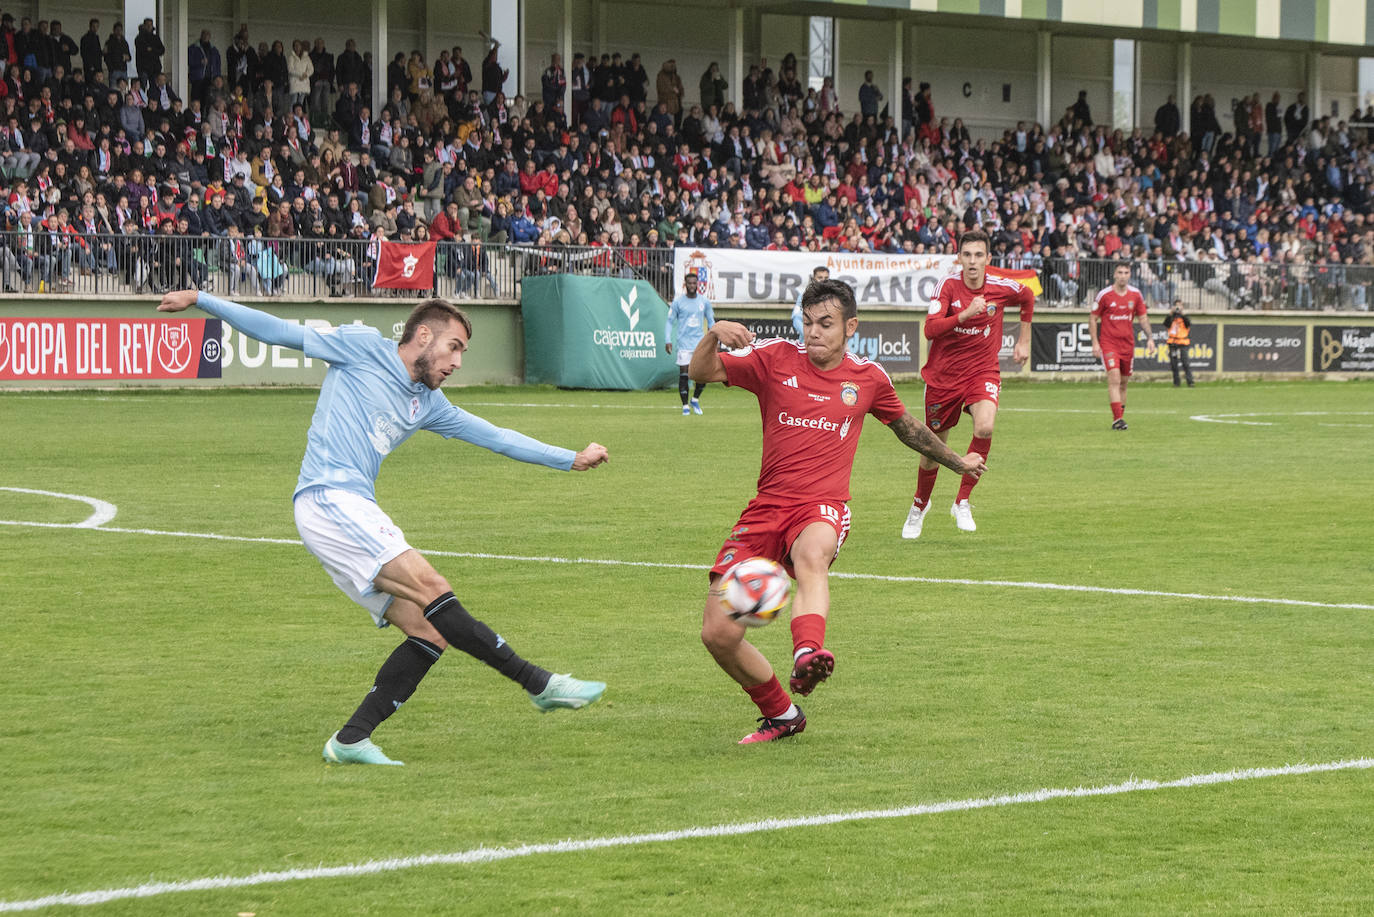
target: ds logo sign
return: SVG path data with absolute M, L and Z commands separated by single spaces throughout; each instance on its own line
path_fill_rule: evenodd
M 1073 357 L 1092 354 L 1091 334 L 1087 323 L 1072 323 L 1056 334 L 1056 358 L 1060 362 Z

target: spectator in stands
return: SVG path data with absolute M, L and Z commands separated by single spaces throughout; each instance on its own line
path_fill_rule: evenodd
M 1299 92 L 1294 102 L 1287 107 L 1284 114 L 1284 125 L 1287 135 L 1287 143 L 1293 143 L 1309 124 L 1310 116 L 1304 92 Z
M 1157 109 L 1154 118 L 1154 127 L 1156 132 L 1166 139 L 1170 139 L 1177 135 L 1181 128 L 1181 115 L 1172 93 L 1167 98 L 1166 102 Z
M 214 77 L 223 76 L 220 67 L 220 50 L 210 43 L 210 29 L 201 29 L 201 38 L 184 53 L 187 60 L 187 79 L 190 83 L 191 98 L 201 100 L 201 104 L 206 104 L 206 94 Z
M 860 113 L 864 118 L 871 117 L 876 118 L 879 114 L 879 107 L 884 97 L 883 92 L 873 83 L 874 75 L 872 70 L 866 70 L 864 74 L 864 80 L 858 91 Z
M 491 105 L 498 93 L 502 92 L 505 81 L 509 75 L 509 71 L 501 67 L 498 59 L 499 41 L 491 37 L 490 46 L 482 65 L 482 101 L 484 105 Z
M 335 56 L 327 50 L 323 37 L 317 37 L 309 53 L 312 65 L 312 72 L 310 78 L 310 101 L 308 109 L 312 118 L 318 121 L 324 121 L 331 109 L 335 70 Z
M 122 22 L 115 22 L 112 27 L 112 32 L 105 42 L 104 51 L 105 68 L 108 73 L 110 84 L 115 85 L 128 77 L 128 66 L 131 59 L 130 49 L 124 31 Z
M 103 42 L 100 36 L 100 22 L 98 18 L 91 18 L 88 24 L 88 32 L 83 35 L 80 42 L 80 52 L 85 80 L 89 83 L 93 81 L 97 72 L 104 70 Z
M 674 59 L 670 58 L 663 63 L 656 78 L 656 90 L 658 103 L 664 106 L 666 113 L 672 116 L 674 128 L 680 127 L 682 120 L 682 105 L 685 94 L 685 90 Z
M 287 87 L 290 103 L 293 107 L 299 105 L 304 106 L 309 103 L 311 88 L 311 81 L 314 71 L 314 64 L 308 52 L 308 45 L 302 40 L 293 40 L 291 51 L 287 58 Z
M 725 106 L 728 83 L 721 74 L 718 62 L 712 61 L 702 75 L 700 82 L 700 99 L 703 110 L 709 111 L 714 106 L 718 111 Z
M 134 42 L 135 50 L 135 61 L 138 78 L 145 89 L 162 71 L 162 56 L 165 52 L 165 47 L 158 33 L 152 18 L 145 18 L 140 25 Z

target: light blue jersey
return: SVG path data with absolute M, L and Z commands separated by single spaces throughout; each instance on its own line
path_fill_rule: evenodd
M 803 293 L 799 293 L 794 306 L 791 317 L 793 326 L 799 341 L 804 341 L 803 329 L 804 325 L 803 319 L 802 300 L 804 293 L 803 289 Z
M 711 304 L 705 296 L 688 297 L 685 293 L 679 295 L 671 304 L 665 326 L 664 336 L 665 342 L 673 343 L 679 354 L 690 354 L 700 342 L 705 332 L 715 321 Z
M 551 446 L 514 431 L 498 427 L 452 404 L 442 393 L 413 380 L 399 356 L 397 343 L 384 339 L 375 328 L 354 324 L 319 331 L 201 292 L 197 299 L 198 306 L 247 336 L 266 343 L 290 347 L 329 364 L 310 427 L 295 494 L 319 486 L 337 488 L 375 500 L 375 483 L 383 458 L 421 428 L 448 438 L 457 438 L 512 458 L 570 471 L 576 452 Z

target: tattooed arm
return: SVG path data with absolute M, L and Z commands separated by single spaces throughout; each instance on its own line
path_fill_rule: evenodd
M 906 412 L 889 426 L 900 441 L 910 448 L 961 474 L 969 474 L 977 477 L 987 470 L 982 456 L 976 453 L 970 453 L 962 458 L 952 450 L 927 426 Z

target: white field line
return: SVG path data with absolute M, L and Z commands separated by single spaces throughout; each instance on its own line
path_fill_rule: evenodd
M 882 582 L 1010 588 L 1117 595 L 1188 599 L 1251 604 L 1374 611 L 1374 604 L 1325 602 L 1284 598 L 1236 595 L 1226 595 L 1009 580 L 985 580 L 965 578 L 945 578 L 832 571 L 831 578 Z M 513 561 L 527 563 L 628 567 L 701 571 L 709 571 L 709 565 L 599 558 L 545 556 L 418 549 L 423 555 L 464 559 Z M 98 526 L 86 530 L 107 533 L 188 538 L 249 543 L 302 545 L 298 539 L 241 536 L 212 533 Z M 63 523 L 43 523 L 0 519 L 0 525 L 48 528 L 75 528 L 80 526 Z
M 1209 773 L 1164 782 L 1135 778 L 1119 783 L 1094 787 L 1048 788 L 1027 792 L 899 807 L 686 828 L 649 833 L 527 844 L 511 847 L 480 847 L 462 851 L 383 859 L 343 865 L 260 872 L 243 876 L 220 876 L 178 881 L 150 882 L 137 886 L 80 892 L 65 892 L 27 900 L 0 901 L 0 912 L 18 912 L 56 906 L 89 906 L 130 898 L 146 898 L 175 893 L 240 888 L 328 878 L 367 876 L 430 866 L 458 866 L 488 863 L 547 854 L 570 853 L 717 837 L 733 837 L 803 827 L 816 827 L 869 820 L 896 819 L 1042 802 L 1058 799 L 1109 796 L 1146 791 L 1182 789 L 1267 778 L 1374 768 L 1374 758 L 1360 758 L 1317 764 L 1304 764 Z
M 1333 416 L 1368 416 L 1374 413 L 1369 411 L 1300 411 L 1298 412 L 1261 412 L 1205 414 L 1191 415 L 1190 419 L 1195 421 L 1222 424 L 1258 426 L 1275 426 L 1276 422 L 1268 421 L 1243 420 L 1238 418 L 1257 417 L 1310 417 Z

